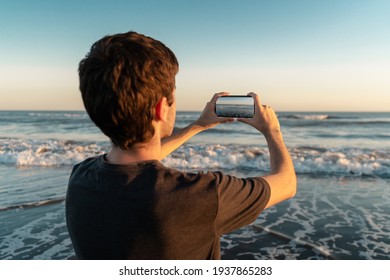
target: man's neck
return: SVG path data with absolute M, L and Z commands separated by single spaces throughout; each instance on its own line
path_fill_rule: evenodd
M 112 146 L 106 157 L 107 161 L 112 164 L 122 164 L 122 165 L 141 162 L 153 160 L 160 160 L 161 156 L 161 143 L 160 139 L 153 139 L 146 143 L 138 144 L 134 147 L 128 150 L 123 150 L 117 146 Z

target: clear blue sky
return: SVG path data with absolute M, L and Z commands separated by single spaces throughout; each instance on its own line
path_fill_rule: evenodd
M 0 0 L 0 110 L 46 109 L 51 110 L 83 109 L 78 87 L 77 67 L 79 62 L 88 51 L 92 43 L 105 35 L 133 30 L 161 40 L 176 53 L 180 64 L 180 71 L 177 77 L 177 110 L 201 110 L 214 92 L 227 91 L 236 94 L 245 94 L 250 91 L 259 92 L 264 102 L 281 111 L 390 111 L 390 0 L 318 0 L 289 0 L 187 1 L 171 0 L 121 1 L 117 0 L 105 1 L 78 0 L 56 1 L 12 1 Z

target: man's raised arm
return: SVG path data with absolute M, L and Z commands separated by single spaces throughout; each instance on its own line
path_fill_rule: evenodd
M 266 208 L 276 204 L 282 201 L 290 198 L 295 195 L 297 186 L 296 177 L 292 160 L 284 143 L 278 119 L 273 109 L 260 103 L 260 97 L 253 93 L 247 94 L 255 98 L 255 116 L 251 119 L 239 119 L 239 121 L 246 123 L 254 127 L 264 135 L 268 145 L 270 157 L 270 163 L 271 169 L 270 174 L 261 177 L 269 183 L 271 190 L 271 196 Z
M 218 118 L 215 113 L 215 104 L 217 99 L 221 96 L 228 95 L 227 93 L 218 93 L 213 96 L 210 102 L 208 102 L 200 116 L 197 120 L 186 127 L 178 130 L 174 132 L 171 136 L 161 139 L 161 160 L 167 156 L 178 148 L 188 140 L 195 135 L 201 132 L 210 128 L 214 127 L 219 124 L 233 121 L 233 118 Z

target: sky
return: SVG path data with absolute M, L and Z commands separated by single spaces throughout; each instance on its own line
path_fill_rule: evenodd
M 132 30 L 160 40 L 176 54 L 180 65 L 177 81 L 176 97 L 178 110 L 201 110 L 216 92 L 226 91 L 238 95 L 254 92 L 259 94 L 262 102 L 280 111 L 390 111 L 390 1 L 384 0 L 240 0 L 236 1 L 222 0 L 163 0 L 136 0 L 121 1 L 117 0 L 15 1 L 0 0 L 0 110 L 84 110 L 78 87 L 78 63 L 87 53 L 94 42 L 106 35 L 125 32 Z

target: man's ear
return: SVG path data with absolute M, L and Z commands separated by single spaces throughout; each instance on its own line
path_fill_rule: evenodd
M 166 121 L 167 117 L 167 107 L 168 105 L 166 97 L 163 97 L 157 104 L 155 108 L 155 117 L 157 120 Z

